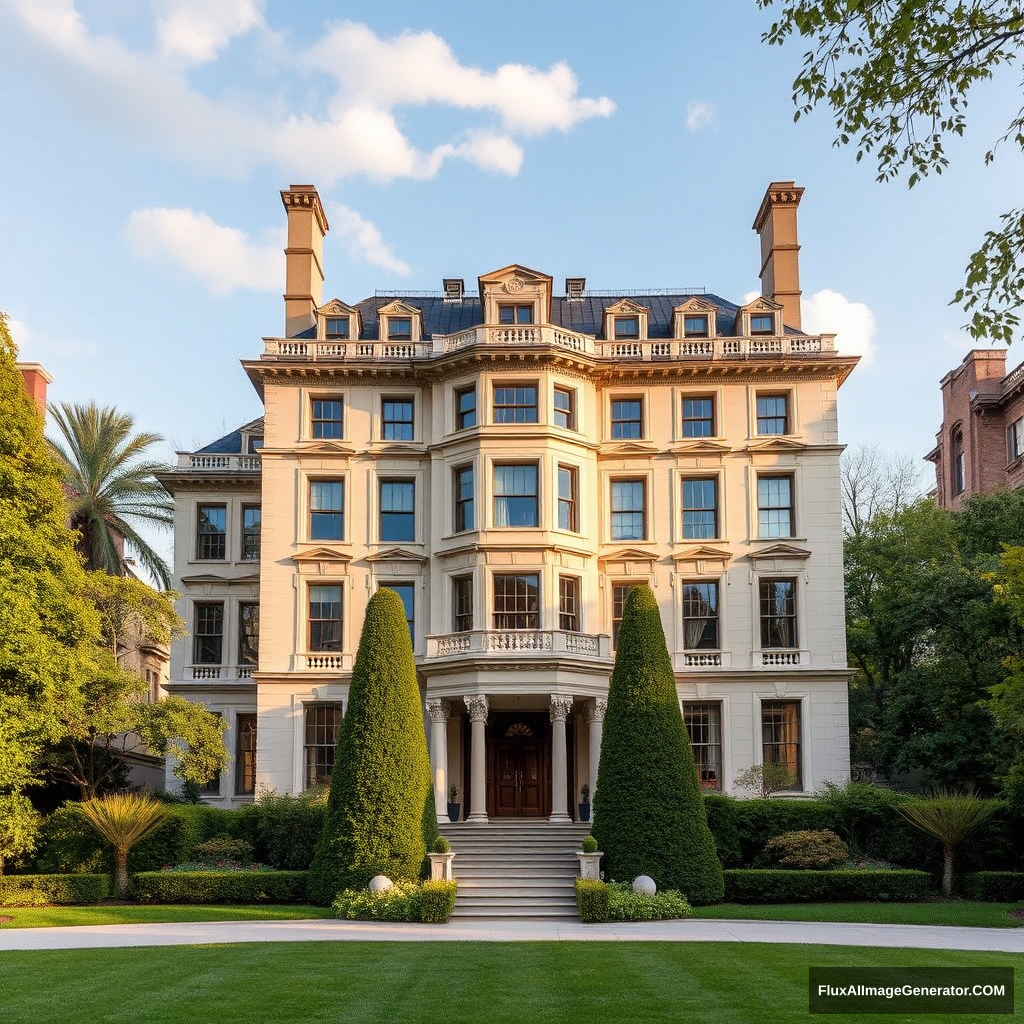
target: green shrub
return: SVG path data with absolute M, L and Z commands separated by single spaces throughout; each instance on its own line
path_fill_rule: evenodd
M 418 883 L 399 879 L 391 888 L 374 893 L 368 889 L 352 890 L 347 888 L 337 895 L 332 905 L 338 917 L 349 920 L 363 920 L 424 923 L 443 923 L 447 921 L 454 907 L 457 889 L 455 881 L 427 881 Z
M 439 854 L 446 854 L 451 852 L 451 843 L 443 836 L 438 836 L 433 845 L 432 852 Z
M 601 923 L 609 921 L 609 886 L 601 881 L 595 880 L 575 879 L 576 902 L 578 913 L 581 923 Z
M 692 903 L 713 903 L 723 898 L 722 870 L 707 820 L 688 736 L 681 714 L 672 665 L 667 651 L 658 603 L 649 585 L 638 585 L 630 591 L 624 607 L 603 730 L 597 788 L 594 798 L 592 832 L 605 856 L 606 869 L 614 877 L 630 877 L 648 873 L 663 888 L 684 889 Z
M 785 833 L 768 841 L 764 853 L 766 860 L 783 868 L 798 869 L 827 869 L 840 867 L 849 860 L 849 849 L 840 837 L 830 830 L 815 831 L 800 831 Z
M 108 897 L 110 889 L 110 878 L 108 874 L 50 874 L 46 875 L 0 875 L 0 906 L 7 907 L 41 906 L 53 904 L 94 904 Z
M 239 871 L 223 872 L 207 871 L 185 872 L 159 871 L 155 872 L 140 872 L 132 878 L 132 891 L 140 902 L 176 904 L 239 903 L 262 903 L 283 904 L 304 902 L 306 895 L 307 873 L 299 871 Z
M 709 828 L 714 839 L 718 858 L 725 867 L 737 866 L 743 863 L 743 854 L 737 827 L 736 810 L 737 800 L 721 793 L 703 793 L 703 800 Z
M 196 845 L 193 851 L 193 858 L 195 862 L 203 864 L 215 864 L 219 862 L 231 862 L 246 865 L 253 863 L 254 853 L 252 845 L 244 839 L 237 839 L 227 835 L 221 835 L 205 841 Z
M 830 828 L 846 842 L 853 858 L 876 858 L 901 863 L 921 863 L 916 858 L 920 845 L 920 840 L 898 814 L 898 807 L 910 798 L 905 794 L 870 784 L 851 781 L 842 786 L 827 782 L 817 796 L 817 801 L 831 818 Z
M 340 729 L 325 823 L 310 870 L 309 896 L 317 904 L 330 905 L 342 889 L 361 889 L 374 876 L 381 873 L 394 880 L 418 880 L 426 865 L 426 855 L 438 834 L 433 801 L 433 787 L 423 724 L 423 713 L 407 622 L 401 598 L 394 591 L 381 587 L 369 600 L 350 685 L 349 704 Z
M 726 901 L 742 903 L 857 902 L 906 902 L 924 899 L 931 889 L 933 880 L 928 873 L 914 870 L 851 870 L 727 869 L 725 873 Z
M 588 835 L 582 839 L 581 850 L 585 853 L 594 853 L 598 852 L 599 846 L 597 839 L 592 835 Z
M 253 843 L 256 857 L 262 862 L 279 869 L 292 870 L 307 870 L 312 862 L 317 843 L 323 830 L 327 807 L 327 793 L 325 789 L 318 789 L 297 795 L 281 795 L 272 792 L 264 794 L 252 805 L 238 810 L 239 821 L 232 833 Z
M 51 874 L 110 873 L 113 868 L 113 858 L 107 846 L 88 824 L 81 812 L 79 803 L 68 802 L 55 810 L 42 822 L 37 841 L 37 855 L 34 862 L 34 869 L 41 874 Z
M 981 871 L 965 875 L 962 882 L 962 894 L 970 899 L 983 901 L 1004 902 L 1024 900 L 1024 872 L 996 871 Z
M 631 883 L 612 883 L 607 886 L 608 894 L 608 919 L 612 921 L 645 921 L 679 919 L 689 917 L 692 913 L 690 905 L 680 893 L 674 890 L 661 890 L 653 895 L 634 892 Z
M 784 833 L 796 831 L 835 830 L 835 811 L 818 800 L 770 799 L 757 798 L 736 800 L 733 805 L 735 825 L 739 839 L 743 865 L 753 864 L 764 849 L 769 840 Z

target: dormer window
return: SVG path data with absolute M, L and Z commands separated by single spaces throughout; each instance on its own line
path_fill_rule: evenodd
M 331 317 L 326 319 L 325 326 L 325 336 L 330 339 L 348 339 L 350 336 L 350 322 L 349 317 Z
M 616 316 L 614 319 L 614 335 L 616 339 L 639 339 L 639 318 L 636 316 Z
M 770 314 L 751 314 L 750 319 L 750 335 L 771 335 L 775 333 L 774 326 L 774 316 Z
M 498 304 L 499 323 L 503 325 L 511 325 L 532 324 L 534 320 L 532 304 Z
M 648 309 L 629 299 L 622 299 L 605 308 L 603 318 L 604 338 L 617 341 L 631 341 L 646 340 L 648 333 Z
M 395 299 L 378 309 L 378 337 L 380 341 L 400 344 L 421 341 L 424 332 L 421 311 L 400 299 Z
M 684 336 L 688 338 L 705 338 L 709 337 L 709 326 L 708 317 L 705 313 L 700 315 L 689 315 L 684 317 Z
M 388 339 L 392 341 L 407 341 L 412 339 L 412 322 L 410 317 L 388 317 Z
M 358 309 L 350 306 L 335 297 L 317 309 L 317 338 L 334 342 L 345 341 L 360 337 L 361 319 Z

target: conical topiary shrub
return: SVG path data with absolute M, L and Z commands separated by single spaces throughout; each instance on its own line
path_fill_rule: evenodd
M 325 823 L 310 869 L 308 888 L 310 900 L 328 906 L 342 888 L 362 888 L 378 873 L 393 879 L 419 879 L 427 853 L 437 835 L 432 784 L 419 692 L 408 627 L 401 598 L 393 591 L 381 587 L 368 604 L 350 686 L 348 706 L 339 733 Z
M 705 812 L 688 737 L 683 721 L 657 602 L 650 586 L 634 586 L 626 601 L 618 639 L 617 654 L 608 695 L 591 831 L 604 854 L 605 877 L 626 882 L 642 874 L 652 876 L 660 888 L 679 889 L 694 905 L 720 901 L 724 895 L 723 874 Z

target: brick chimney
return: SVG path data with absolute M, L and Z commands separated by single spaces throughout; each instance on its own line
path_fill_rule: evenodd
M 769 184 L 752 226 L 760 236 L 762 262 L 760 275 L 762 294 L 783 306 L 783 324 L 801 329 L 801 291 L 799 281 L 797 218 L 797 209 L 804 191 L 803 187 L 796 187 L 794 181 L 780 181 Z
M 293 185 L 280 193 L 287 216 L 285 315 L 285 337 L 294 337 L 315 324 L 315 309 L 321 304 L 324 278 L 323 265 L 323 242 L 329 226 L 317 190 L 313 185 Z
M 38 363 L 18 362 L 17 366 L 23 377 L 26 390 L 33 399 L 39 411 L 41 416 L 45 417 L 46 412 L 47 392 L 48 385 L 53 382 L 52 376 Z

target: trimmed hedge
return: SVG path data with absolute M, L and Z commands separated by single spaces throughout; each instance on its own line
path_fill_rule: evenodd
M 575 890 L 578 915 L 582 923 L 601 923 L 609 920 L 609 888 L 604 882 L 597 880 L 575 879 Z
M 1001 902 L 1024 900 L 1024 872 L 994 871 L 980 871 L 964 875 L 962 883 L 962 894 L 970 899 L 982 901 Z
M 254 861 L 254 853 L 252 845 L 248 841 L 225 835 L 221 835 L 205 841 L 196 845 L 193 852 L 193 856 L 197 862 L 213 865 L 222 862 L 231 862 L 250 866 Z
M 284 904 L 306 902 L 307 871 L 225 871 L 167 872 L 138 872 L 132 879 L 132 893 L 141 902 L 176 904 L 239 903 L 261 903 Z
M 768 864 L 773 864 L 783 868 L 803 870 L 815 869 L 822 870 L 834 869 L 843 866 L 849 860 L 849 849 L 840 837 L 830 830 L 785 832 L 769 840 L 765 847 L 763 855 Z
M 43 875 L 0 875 L 0 906 L 9 907 L 42 906 L 54 904 L 96 904 L 110 895 L 110 876 L 103 874 L 47 874 Z
M 422 923 L 446 923 L 454 907 L 458 884 L 454 881 L 426 881 L 418 883 L 398 881 L 389 889 L 373 892 L 368 889 L 356 890 L 344 890 L 338 894 L 332 905 L 337 917 L 349 920 L 365 920 Z
M 912 870 L 850 870 L 727 869 L 725 873 L 726 902 L 749 903 L 855 902 L 910 902 L 924 899 L 932 888 L 932 878 L 927 872 Z
M 678 891 L 664 890 L 652 895 L 634 892 L 630 883 L 606 883 L 596 880 L 577 879 L 575 883 L 577 910 L 582 923 L 601 923 L 611 921 L 622 921 L 626 922 L 682 919 L 690 916 L 692 911 L 688 902 Z
M 266 792 L 255 803 L 235 810 L 230 834 L 245 840 L 253 845 L 257 861 L 281 870 L 305 870 L 310 867 L 326 816 L 327 802 L 327 790 L 316 790 L 292 796 Z

